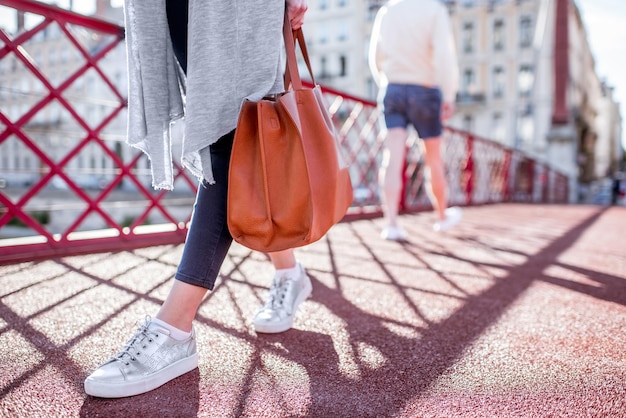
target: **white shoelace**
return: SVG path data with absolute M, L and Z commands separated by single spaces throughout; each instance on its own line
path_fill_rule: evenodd
M 137 356 L 141 354 L 141 350 L 147 348 L 146 339 L 148 344 L 153 342 L 154 338 L 158 338 L 159 334 L 148 329 L 150 318 L 148 317 L 143 324 L 139 324 L 138 328 L 135 334 L 117 354 L 111 359 L 122 362 L 128 366 L 130 361 L 135 361 Z M 129 360 L 125 358 L 127 356 Z
M 288 314 L 291 314 L 291 307 L 284 305 L 286 295 L 293 285 L 295 281 L 286 277 L 281 277 L 277 280 L 275 280 L 270 289 L 269 296 L 268 300 L 265 305 L 265 308 L 274 311 L 287 311 Z

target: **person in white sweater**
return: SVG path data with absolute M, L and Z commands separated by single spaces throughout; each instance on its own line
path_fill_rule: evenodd
M 384 156 L 379 173 L 379 181 L 383 194 L 384 211 L 387 224 L 381 234 L 384 239 L 402 241 L 407 239 L 406 231 L 398 224 L 398 210 L 400 202 L 407 127 L 412 124 L 420 138 L 427 168 L 427 191 L 438 217 L 434 225 L 434 231 L 446 231 L 461 220 L 461 209 L 456 207 L 448 208 L 445 171 L 440 149 L 443 127 L 442 123 L 454 114 L 454 104 L 458 86 L 458 67 L 455 44 L 447 9 L 438 0 L 390 0 L 377 12 L 370 40 L 369 63 L 374 79 L 379 87 L 379 103 L 383 110 L 386 132 Z

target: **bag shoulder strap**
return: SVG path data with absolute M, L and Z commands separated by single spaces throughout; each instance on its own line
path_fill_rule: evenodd
M 317 84 L 315 82 L 306 44 L 303 33 L 302 28 L 295 30 L 292 29 L 287 13 L 287 9 L 285 7 L 285 15 L 283 27 L 283 33 L 286 52 L 285 88 L 287 90 L 291 84 L 294 89 L 302 89 L 302 83 L 297 64 L 295 48 L 296 42 L 299 46 L 313 84 Z

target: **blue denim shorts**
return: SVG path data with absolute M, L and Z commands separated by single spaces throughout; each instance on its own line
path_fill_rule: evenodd
M 432 88 L 408 84 L 400 84 L 390 83 L 386 89 L 383 100 L 383 105 L 385 122 L 388 129 L 395 128 L 406 128 L 410 123 L 416 130 L 420 138 L 425 139 L 437 137 L 441 135 L 443 128 L 441 120 L 441 112 L 442 98 L 441 91 L 437 88 Z

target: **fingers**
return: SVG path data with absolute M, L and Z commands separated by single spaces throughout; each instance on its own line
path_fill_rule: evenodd
M 290 21 L 292 29 L 296 30 L 300 28 L 304 22 L 304 17 L 307 10 L 308 9 L 307 0 L 287 0 L 287 7 L 288 17 Z

